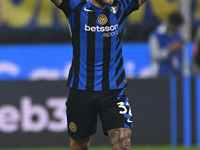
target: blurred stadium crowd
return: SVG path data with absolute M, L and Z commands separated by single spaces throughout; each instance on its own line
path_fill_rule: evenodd
M 64 15 L 52 5 L 50 1 L 44 0 L 0 0 L 0 43 L 32 43 L 63 42 L 69 42 L 70 39 L 66 36 L 68 30 L 66 30 L 67 23 Z M 132 14 L 131 14 L 127 21 L 126 30 L 124 34 L 124 41 L 146 41 L 148 38 L 150 32 L 163 21 L 166 21 L 168 17 L 171 13 L 180 9 L 180 2 L 185 0 L 148 0 L 150 1 L 137 12 Z M 200 0 L 191 0 L 190 3 L 191 7 L 190 20 L 192 24 L 191 29 L 192 35 L 192 39 L 200 21 Z

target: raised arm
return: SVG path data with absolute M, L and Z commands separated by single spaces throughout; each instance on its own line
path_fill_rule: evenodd
M 50 0 L 57 6 L 59 6 L 62 2 L 64 0 Z
M 139 6 L 140 6 L 148 0 L 139 0 Z

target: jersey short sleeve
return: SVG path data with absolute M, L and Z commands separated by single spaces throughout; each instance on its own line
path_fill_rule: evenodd
M 70 16 L 70 15 L 72 12 L 81 1 L 82 0 L 63 0 L 62 3 L 57 7 L 59 8 L 64 12 L 67 17 Z
M 139 0 L 118 0 L 121 4 L 122 2 L 122 5 L 124 8 L 126 12 L 127 16 L 134 11 L 139 9 Z

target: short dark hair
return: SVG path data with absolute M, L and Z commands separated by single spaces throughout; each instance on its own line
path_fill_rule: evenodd
M 175 25 L 176 26 L 180 26 L 184 23 L 184 19 L 182 15 L 178 12 L 176 12 L 172 13 L 169 17 L 169 22 Z

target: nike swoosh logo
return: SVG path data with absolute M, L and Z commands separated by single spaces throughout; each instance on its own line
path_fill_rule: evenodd
M 85 6 L 84 11 L 93 12 L 93 10 L 87 9 Z

